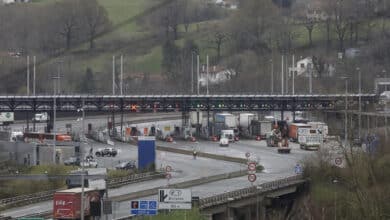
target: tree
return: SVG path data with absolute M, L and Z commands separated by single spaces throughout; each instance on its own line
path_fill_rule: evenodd
M 217 62 L 219 62 L 221 57 L 221 51 L 223 44 L 228 41 L 229 37 L 228 34 L 223 31 L 222 31 L 217 28 L 216 29 L 214 33 L 213 39 L 210 40 L 210 42 L 213 46 L 210 47 L 217 51 Z
M 274 39 L 276 33 L 274 29 L 281 19 L 280 11 L 271 0 L 247 0 L 243 1 L 240 1 L 240 9 L 229 23 L 231 36 L 233 40 L 233 45 L 236 50 L 235 52 L 246 50 L 254 50 L 258 54 L 270 52 L 272 45 L 269 44 L 269 39 Z
M 180 49 L 176 46 L 174 42 L 170 40 L 167 40 L 164 44 L 162 50 L 162 54 L 163 58 L 162 63 L 162 68 L 168 80 L 172 81 L 177 80 L 179 76 L 180 77 L 179 73 L 180 63 Z
M 84 76 L 80 81 L 79 84 L 79 91 L 82 93 L 86 93 L 90 94 L 94 93 L 96 89 L 95 88 L 95 84 L 94 75 L 92 69 L 89 67 L 87 67 L 86 72 Z
M 98 34 L 103 31 L 109 28 L 110 23 L 108 17 L 107 12 L 104 7 L 100 6 L 97 0 L 84 0 L 80 2 L 80 4 L 81 12 L 86 29 L 89 42 L 89 48 L 92 49 L 94 48 L 94 42 L 97 35 Z
M 56 14 L 57 14 L 57 18 L 56 22 L 59 28 L 58 32 L 60 36 L 62 36 L 65 40 L 65 45 L 68 50 L 71 48 L 72 42 L 75 36 L 78 36 L 79 33 L 77 33 L 80 27 L 80 23 L 81 19 L 80 15 L 79 0 L 68 0 L 66 1 L 62 1 L 57 3 Z

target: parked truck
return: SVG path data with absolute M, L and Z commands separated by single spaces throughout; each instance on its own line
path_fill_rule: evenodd
M 306 128 L 306 129 L 310 129 L 311 127 L 310 125 L 301 123 L 292 123 L 290 124 L 289 125 L 289 131 L 288 135 L 291 140 L 295 142 L 299 142 L 298 141 L 300 134 L 305 133 L 301 131 Z
M 74 188 L 55 192 L 53 198 L 53 218 L 56 219 L 73 219 L 71 220 L 81 219 L 81 201 L 82 187 L 77 187 L 79 188 Z M 101 210 L 96 210 L 96 207 L 99 207 L 101 196 L 98 190 L 90 188 L 84 188 L 84 217 L 88 217 L 92 215 L 93 210 L 99 211 Z
M 321 145 L 323 141 L 323 134 L 318 131 L 320 130 L 316 129 L 310 129 L 312 128 L 303 131 L 306 131 L 301 133 L 298 140 L 301 149 L 310 150 L 318 150 Z
M 240 136 L 244 137 L 248 137 L 251 136 L 251 123 L 255 118 L 255 114 L 251 113 L 240 113 L 238 116 L 238 124 Z
M 262 139 L 266 139 L 268 133 L 269 134 L 272 130 L 272 122 L 267 120 L 265 121 L 252 120 L 251 125 L 251 135 L 254 137 L 259 137 Z
M 12 112 L 1 112 L 0 115 L 0 124 L 3 125 L 8 125 L 13 123 L 14 121 L 14 113 Z

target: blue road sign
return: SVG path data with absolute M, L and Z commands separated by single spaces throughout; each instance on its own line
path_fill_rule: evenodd
M 302 166 L 301 168 L 300 164 L 296 164 L 295 169 L 295 173 L 297 174 L 301 174 L 302 172 Z
M 155 200 L 134 200 L 136 201 L 131 201 L 131 214 L 136 215 L 157 215 L 157 207 L 158 209 L 157 201 Z

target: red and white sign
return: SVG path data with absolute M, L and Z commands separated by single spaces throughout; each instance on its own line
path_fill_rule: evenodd
M 256 163 L 255 162 L 252 162 L 248 163 L 248 171 L 256 171 Z
M 256 177 L 257 178 L 255 174 L 249 174 L 248 177 L 249 182 L 253 182 L 256 181 Z
M 250 153 L 248 152 L 247 151 L 245 155 L 248 159 L 250 157 Z
M 167 165 L 165 170 L 167 171 L 165 172 L 171 172 L 172 171 L 172 167 L 168 165 L 168 167 Z
M 342 164 L 342 158 L 338 157 L 339 158 L 335 158 L 335 164 L 339 166 L 340 165 Z
M 172 178 L 172 175 L 170 173 L 166 173 L 165 177 L 167 178 L 165 179 L 169 179 L 168 180 Z

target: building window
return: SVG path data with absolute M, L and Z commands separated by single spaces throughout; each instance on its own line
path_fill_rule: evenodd
M 305 68 L 305 64 L 303 63 L 301 63 L 300 66 L 301 68 Z

